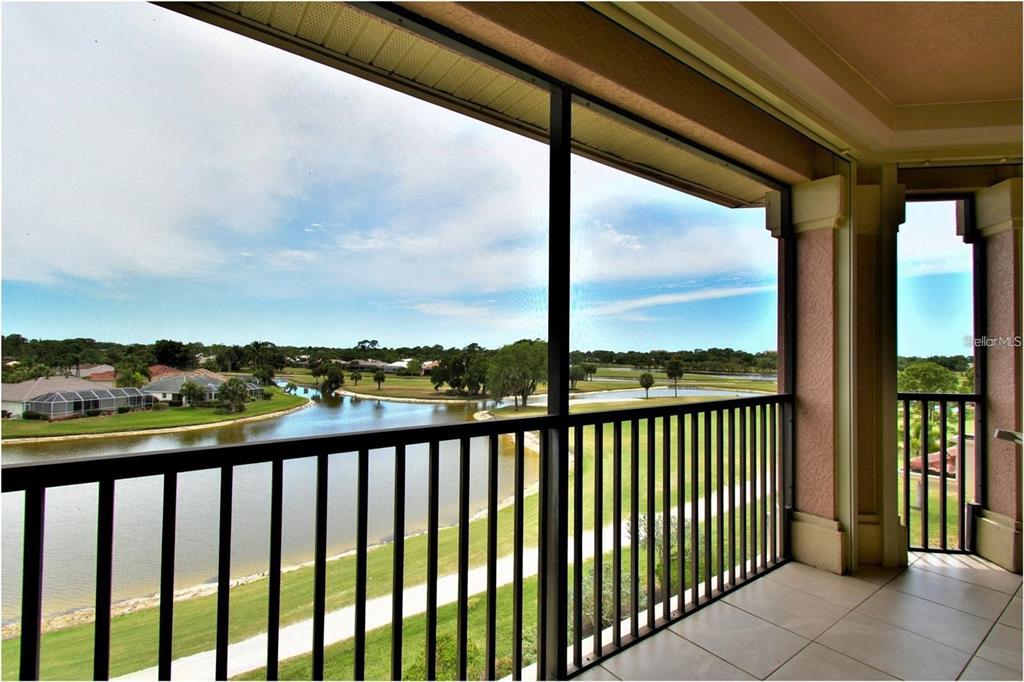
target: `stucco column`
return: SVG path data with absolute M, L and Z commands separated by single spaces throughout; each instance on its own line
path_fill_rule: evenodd
M 855 322 L 852 354 L 853 376 L 853 467 L 852 475 L 856 482 L 856 543 L 852 564 L 876 564 L 895 566 L 906 563 L 906 535 L 900 524 L 898 504 L 897 453 L 897 390 L 896 241 L 898 228 L 905 220 L 905 190 L 896 180 L 897 168 L 891 165 L 875 169 L 859 169 L 860 184 L 856 186 L 852 214 L 856 237 L 853 271 L 853 299 Z
M 794 461 L 794 513 L 790 528 L 792 553 L 796 560 L 838 573 L 844 572 L 848 554 L 848 526 L 842 523 L 844 493 L 838 489 L 844 461 L 848 461 L 848 445 L 842 436 L 848 417 L 843 396 L 848 389 L 849 319 L 844 301 L 849 296 L 849 179 L 840 174 L 793 186 L 791 204 L 797 268 L 796 279 Z
M 992 437 L 996 428 L 1022 432 L 1022 265 L 1021 261 L 1022 181 L 1014 177 L 976 193 L 975 228 L 985 254 L 985 317 L 984 340 L 987 357 L 985 376 L 985 433 L 976 436 L 984 439 L 986 457 L 980 513 L 976 529 L 977 552 L 1011 571 L 1021 572 L 1022 559 L 1021 446 Z

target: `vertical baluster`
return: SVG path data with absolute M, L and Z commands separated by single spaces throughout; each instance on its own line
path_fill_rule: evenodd
M 518 431 L 515 435 L 515 456 L 514 493 L 515 497 L 514 538 L 513 625 L 513 680 L 521 680 L 523 663 L 522 650 L 523 628 L 523 566 L 524 544 L 524 468 L 525 464 L 524 449 L 524 432 Z M 436 679 L 436 675 L 427 674 L 427 679 Z
M 712 422 L 711 409 L 703 411 L 704 433 L 703 469 L 704 525 L 704 570 L 705 598 L 710 599 L 713 595 L 712 583 L 713 579 L 712 538 L 714 525 L 712 518 L 712 495 L 714 491 L 711 478 L 713 453 L 712 440 Z
M 699 478 L 698 470 L 700 461 L 699 446 L 700 440 L 699 421 L 699 412 L 691 412 L 690 459 L 691 483 L 691 510 L 690 517 L 691 539 L 691 566 L 692 600 L 694 607 L 700 604 L 699 594 L 700 574 L 699 568 L 700 556 L 698 504 L 700 499 Z
M 715 448 L 716 510 L 717 514 L 716 523 L 716 555 L 718 575 L 717 583 L 719 592 L 724 591 L 725 568 L 724 563 L 724 500 L 726 479 L 724 473 L 724 413 L 721 409 L 714 412 L 715 424 Z
M 215 662 L 216 678 L 222 680 L 228 678 L 228 652 L 230 609 L 230 584 L 233 486 L 233 467 L 229 465 L 221 468 L 219 511 L 219 551 L 218 570 L 216 647 Z
M 656 546 L 655 529 L 656 525 L 655 516 L 655 475 L 655 439 L 656 433 L 654 417 L 650 417 L 646 420 L 647 430 L 646 492 L 647 500 L 646 528 L 647 536 L 647 626 L 649 630 L 653 630 L 655 624 L 656 582 L 656 569 L 655 554 Z
M 160 586 L 159 640 L 158 651 L 158 679 L 168 681 L 171 677 L 171 664 L 173 653 L 173 616 L 174 576 L 177 476 L 177 472 L 169 472 L 164 475 L 162 515 L 162 528 Z
M 957 486 L 958 516 L 958 549 L 965 550 L 965 514 L 966 508 L 965 489 L 965 454 L 966 444 L 965 423 L 966 401 L 959 399 L 957 403 L 958 417 L 958 445 L 956 482 Z
M 312 678 L 317 681 L 324 678 L 324 631 L 326 588 L 326 543 L 328 488 L 328 455 L 317 455 L 315 535 L 314 580 L 312 663 Z
M 426 592 L 427 590 L 425 645 L 426 680 L 436 679 L 437 608 L 438 555 L 439 459 L 439 442 L 433 441 L 428 444 L 428 514 L 427 555 L 427 575 Z
M 639 633 L 639 585 L 640 581 L 639 570 L 639 491 L 640 487 L 639 478 L 639 443 L 640 437 L 639 422 L 635 418 L 631 422 L 630 472 L 631 478 L 630 504 L 630 634 L 635 641 Z
M 582 558 L 583 549 L 583 443 L 584 427 L 580 425 L 573 428 L 574 443 L 573 448 L 573 635 L 573 661 L 576 668 L 582 667 L 583 592 L 583 577 L 584 563 Z M 600 529 L 594 528 L 595 533 Z
M 940 549 L 947 550 L 947 499 L 948 477 L 946 464 L 947 460 L 947 401 L 940 401 L 940 493 Z
M 771 524 L 770 533 L 770 558 L 773 565 L 778 559 L 778 504 L 779 498 L 778 491 L 779 485 L 777 475 L 777 459 L 778 455 L 777 438 L 777 405 L 773 403 L 768 406 L 769 416 L 769 425 L 770 433 L 769 437 L 770 491 L 769 495 L 770 501 L 770 520 Z
M 911 493 L 910 476 L 910 456 L 911 444 L 910 421 L 910 400 L 902 400 L 903 416 L 903 519 L 906 530 L 907 547 L 911 547 L 911 530 L 910 497 Z
M 739 461 L 739 475 L 740 483 L 739 487 L 740 503 L 740 572 L 743 581 L 747 580 L 747 533 L 748 519 L 747 496 L 748 484 L 746 463 L 747 455 L 747 408 L 742 406 L 738 409 L 739 425 L 738 429 Z
M 267 618 L 268 628 L 267 659 L 267 680 L 276 680 L 278 676 L 280 609 L 281 563 L 282 520 L 283 512 L 283 461 L 275 459 L 272 463 L 270 537 L 269 557 L 268 606 Z
M 593 627 L 594 655 L 598 658 L 602 652 L 603 596 L 603 466 L 604 455 L 603 448 L 603 423 L 597 423 L 594 427 L 594 450 L 595 454 L 594 467 L 595 474 L 594 535 L 593 601 L 594 605 Z
M 758 425 L 758 412 L 756 406 L 750 406 L 749 411 L 750 418 L 749 449 L 750 474 L 749 478 L 750 500 L 750 564 L 751 572 L 756 575 L 758 571 L 758 527 L 757 523 L 758 493 L 757 437 Z
M 39 680 L 43 565 L 45 510 L 45 489 L 41 487 L 31 487 L 25 490 L 24 537 L 24 548 L 22 572 L 22 589 L 19 676 L 22 680 Z M 161 624 L 164 618 L 161 610 Z
M 662 477 L 662 491 L 663 497 L 662 514 L 662 581 L 663 620 L 668 621 L 671 617 L 671 564 L 671 513 L 672 509 L 671 498 L 671 416 L 665 415 L 662 419 L 662 446 L 663 454 Z
M 498 519 L 498 490 L 499 438 L 497 434 L 491 434 L 488 443 L 488 503 L 487 526 L 487 624 L 486 663 L 486 679 L 491 680 L 496 679 L 497 603 L 497 578 L 496 574 Z
M 622 496 L 623 492 L 622 477 L 622 422 L 617 420 L 613 424 L 613 513 L 615 524 L 613 531 L 613 590 L 614 612 L 613 641 L 616 648 L 621 647 L 622 593 L 621 567 L 622 561 Z
M 109 680 L 111 599 L 114 516 L 114 500 L 115 484 L 113 479 L 107 478 L 99 482 L 96 585 L 94 653 L 94 680 Z
M 366 640 L 367 557 L 368 543 L 368 450 L 364 448 L 358 451 L 357 493 L 356 504 L 357 509 L 356 546 L 356 574 L 355 605 L 354 680 L 361 680 L 365 678 Z
M 391 648 L 391 679 L 401 681 L 403 664 L 404 602 L 404 563 L 406 472 L 406 449 L 404 445 L 397 445 L 394 452 L 393 534 L 392 589 Z
M 463 436 L 460 441 L 459 527 L 458 531 L 459 543 L 458 568 L 457 640 L 458 670 L 457 678 L 461 680 L 467 679 L 468 615 L 468 574 L 469 552 L 469 505 L 470 483 L 470 439 Z
M 765 404 L 759 407 L 760 463 L 760 475 L 758 480 L 760 488 L 758 510 L 758 517 L 760 525 L 760 536 L 761 544 L 759 556 L 759 563 L 761 568 L 765 568 L 767 564 L 768 542 L 767 509 L 767 480 L 768 476 L 767 457 L 767 435 L 768 431 L 766 416 L 767 412 Z
M 737 511 L 735 432 L 735 411 L 730 408 L 724 412 L 728 429 L 728 447 L 729 491 L 728 495 L 729 505 L 728 515 L 729 519 L 728 537 L 729 549 L 729 559 L 728 566 L 730 587 L 734 587 L 737 583 L 736 560 L 736 533 Z
M 686 601 L 685 594 L 687 582 L 686 577 L 686 456 L 686 416 L 683 412 L 677 416 L 677 453 L 678 457 L 677 478 L 677 543 L 678 549 L 677 566 L 679 577 L 678 612 L 682 615 L 686 610 Z
M 921 483 L 921 529 L 922 547 L 926 549 L 929 547 L 929 473 L 928 450 L 928 414 L 929 408 L 927 400 L 921 400 L 921 407 Z

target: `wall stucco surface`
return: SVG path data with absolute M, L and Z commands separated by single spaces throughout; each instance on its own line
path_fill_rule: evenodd
M 795 417 L 796 443 L 794 471 L 795 482 L 795 505 L 797 509 L 829 519 L 835 518 L 835 392 L 835 271 L 834 248 L 835 232 L 830 229 L 818 229 L 797 235 L 797 314 L 796 413 Z
M 988 348 L 987 399 L 988 450 L 987 477 L 987 508 L 1021 522 L 1021 447 L 1006 441 L 992 439 L 992 432 L 998 428 L 1022 431 L 1022 406 L 1020 388 L 1022 384 L 1022 348 L 995 345 Z M 990 339 L 1012 337 L 1019 338 L 1022 333 L 1021 320 L 1021 230 L 1008 230 L 987 238 L 985 243 L 987 262 L 987 335 Z

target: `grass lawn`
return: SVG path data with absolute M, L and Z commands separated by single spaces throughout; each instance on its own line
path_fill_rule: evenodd
M 940 548 L 942 529 L 940 516 L 941 506 L 940 496 L 941 482 L 938 476 L 929 475 L 928 513 L 928 525 L 929 547 L 935 549 Z M 956 548 L 958 544 L 958 522 L 961 506 L 957 498 L 957 482 L 951 477 L 947 482 L 947 498 L 946 539 L 948 548 Z M 918 478 L 911 476 L 910 545 L 922 546 L 921 510 L 918 499 L 919 495 Z M 902 474 L 901 472 L 898 496 L 898 508 L 902 515 L 903 505 Z M 971 491 L 967 490 L 967 496 L 971 495 Z
M 294 408 L 306 402 L 306 398 L 286 394 L 277 388 L 271 387 L 272 398 L 268 400 L 258 400 L 246 403 L 245 412 L 231 414 L 218 412 L 215 408 L 175 407 L 162 410 L 133 412 L 106 416 L 86 417 L 56 422 L 48 422 L 40 420 L 4 420 L 1 426 L 3 438 L 62 436 L 80 434 L 96 434 L 177 427 L 225 422 L 247 417 L 257 416 Z
M 118 676 L 156 663 L 158 610 L 152 607 L 112 619 L 111 673 Z M 43 634 L 42 675 L 45 679 L 87 679 L 91 674 L 92 624 L 88 624 Z M 176 603 L 174 649 L 176 658 L 215 647 L 216 595 Z M 267 581 L 261 580 L 231 590 L 231 641 L 239 641 L 265 630 Z M 281 620 L 282 626 L 311 617 L 313 570 L 309 566 L 282 575 Z M 327 611 L 353 604 L 354 594 L 355 558 L 350 556 L 329 562 L 327 572 Z M 391 593 L 392 544 L 387 544 L 368 552 L 368 598 Z M 593 444 L 593 426 L 584 429 L 584 529 L 593 528 L 595 455 Z M 408 537 L 405 544 L 405 586 L 424 583 L 426 576 L 426 536 Z M 614 500 L 613 475 L 612 426 L 605 426 L 603 455 L 604 497 L 602 504 L 604 523 L 612 521 Z M 457 570 L 458 546 L 457 527 L 439 531 L 439 575 L 451 574 Z M 623 449 L 621 498 L 624 519 L 630 515 L 631 470 L 630 466 L 631 434 L 628 426 L 623 429 Z M 486 563 L 486 518 L 470 522 L 470 567 Z M 514 509 L 510 506 L 498 512 L 498 557 L 513 553 Z M 647 446 L 645 419 L 639 426 L 639 514 L 646 514 Z M 538 522 L 537 495 L 530 495 L 524 499 L 525 546 L 536 546 Z M 19 641 L 15 638 L 2 642 L 3 677 L 16 677 Z M 661 430 L 658 424 L 655 443 L 656 512 L 663 510 Z M 677 438 L 671 440 L 672 465 L 671 500 L 676 501 Z M 690 451 L 687 447 L 687 502 L 693 498 L 689 469 Z M 717 477 L 714 465 L 709 473 L 713 484 Z M 701 495 L 705 484 L 701 480 L 697 493 Z M 687 443 L 692 436 L 687 422 Z

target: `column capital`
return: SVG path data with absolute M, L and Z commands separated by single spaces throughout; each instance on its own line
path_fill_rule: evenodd
M 1020 231 L 1022 227 L 1022 178 L 1010 178 L 976 193 L 976 227 L 979 234 L 985 239 L 1008 230 L 1015 230 Z
M 819 229 L 838 229 L 845 221 L 849 211 L 849 201 L 846 178 L 838 174 L 828 177 L 795 185 L 792 189 L 792 211 L 794 232 L 799 233 Z

